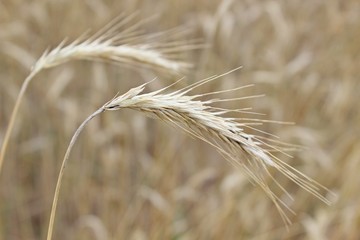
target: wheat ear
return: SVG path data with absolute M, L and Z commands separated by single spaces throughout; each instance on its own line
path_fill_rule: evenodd
M 270 188 L 266 182 L 266 178 L 272 179 L 281 190 L 291 198 L 290 194 L 274 179 L 269 170 L 272 168 L 277 170 L 292 181 L 328 205 L 332 202 L 322 195 L 323 191 L 331 193 L 328 189 L 289 165 L 279 159 L 271 152 L 280 152 L 289 155 L 284 151 L 293 145 L 280 142 L 271 134 L 267 137 L 245 133 L 249 129 L 265 133 L 255 128 L 264 120 L 245 118 L 230 118 L 223 115 L 233 111 L 242 112 L 244 109 L 224 109 L 212 106 L 212 104 L 220 102 L 235 101 L 252 98 L 260 97 L 263 95 L 258 95 L 227 99 L 220 99 L 198 100 L 203 97 L 223 92 L 234 91 L 246 87 L 253 86 L 249 85 L 229 90 L 193 95 L 191 96 L 187 95 L 190 91 L 206 83 L 217 79 L 223 75 L 210 77 L 179 90 L 169 93 L 162 93 L 166 88 L 153 92 L 141 94 L 146 84 L 132 89 L 123 95 L 116 98 L 104 106 L 105 110 L 116 110 L 127 108 L 142 112 L 149 116 L 169 123 L 183 130 L 190 135 L 206 142 L 217 149 L 220 154 L 231 164 L 244 172 L 249 178 L 253 182 L 257 184 L 261 187 L 274 203 L 278 209 L 281 216 L 286 224 L 290 224 L 290 220 L 284 210 L 284 208 L 292 212 L 288 207 Z
M 88 122 L 95 116 L 105 111 L 117 110 L 128 108 L 142 112 L 149 116 L 169 123 L 191 135 L 206 142 L 217 149 L 220 154 L 232 165 L 241 170 L 248 176 L 250 180 L 261 187 L 274 203 L 286 225 L 291 223 L 283 208 L 290 210 L 287 206 L 270 188 L 265 181 L 269 176 L 278 186 L 283 191 L 290 196 L 286 191 L 272 176 L 268 169 L 274 168 L 304 189 L 327 204 L 332 203 L 322 195 L 321 191 L 331 192 L 323 186 L 282 161 L 271 153 L 275 152 L 283 152 L 297 146 L 283 143 L 275 139 L 246 133 L 245 128 L 256 130 L 254 127 L 264 122 L 285 123 L 276 121 L 247 118 L 230 118 L 223 115 L 232 112 L 237 112 L 247 114 L 251 113 L 248 108 L 240 109 L 227 109 L 215 107 L 210 105 L 217 102 L 232 101 L 259 97 L 262 95 L 258 95 L 229 99 L 220 99 L 200 100 L 198 99 L 220 93 L 234 91 L 253 86 L 248 85 L 232 89 L 195 95 L 186 95 L 192 90 L 202 85 L 219 78 L 231 72 L 208 78 L 176 91 L 169 93 L 162 93 L 176 83 L 162 89 L 149 93 L 141 94 L 147 83 L 131 89 L 126 93 L 111 100 L 88 117 L 76 131 L 65 154 L 56 187 L 51 213 L 47 240 L 51 239 L 59 194 L 65 167 L 72 148 L 79 134 Z
M 109 23 L 99 31 L 89 37 L 85 34 L 66 46 L 66 39 L 58 46 L 50 51 L 46 51 L 37 61 L 32 68 L 30 73 L 23 83 L 20 91 L 15 103 L 3 141 L 0 152 L 0 174 L 1 171 L 7 147 L 21 101 L 29 84 L 34 77 L 36 75 L 44 69 L 50 68 L 72 60 L 90 60 L 110 62 L 116 64 L 120 64 L 123 66 L 139 66 L 162 70 L 168 73 L 178 73 L 186 70 L 191 65 L 174 59 L 174 55 L 184 51 L 202 47 L 196 40 L 186 42 L 180 40 L 176 41 L 164 42 L 164 38 L 171 34 L 175 35 L 181 32 L 181 28 L 168 31 L 150 34 L 144 34 L 138 29 L 145 21 L 134 22 L 135 14 L 127 17 L 120 16 Z M 149 40 L 154 42 L 143 43 Z

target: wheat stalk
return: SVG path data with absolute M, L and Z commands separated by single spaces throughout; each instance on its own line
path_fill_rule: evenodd
M 66 40 L 50 51 L 46 51 L 37 61 L 32 68 L 30 73 L 23 83 L 13 109 L 0 151 L 0 173 L 1 171 L 7 147 L 21 101 L 29 84 L 36 75 L 43 70 L 73 60 L 90 60 L 110 62 L 114 64 L 120 64 L 123 66 L 138 66 L 162 70 L 168 73 L 178 73 L 186 70 L 191 65 L 174 59 L 175 55 L 184 51 L 202 47 L 196 40 L 186 42 L 180 40 L 176 41 L 164 42 L 165 37 L 172 34 L 175 35 L 182 31 L 178 29 L 150 34 L 143 34 L 138 28 L 145 22 L 143 21 L 133 23 L 135 14 L 126 17 L 120 16 L 105 26 L 99 31 L 92 35 L 84 34 L 76 40 L 66 46 Z M 143 43 L 149 40 L 153 41 L 153 43 Z
M 224 115 L 230 112 L 249 113 L 249 109 L 228 109 L 215 107 L 211 105 L 218 102 L 233 101 L 259 97 L 263 95 L 256 95 L 230 99 L 218 99 L 200 100 L 200 98 L 226 92 L 234 91 L 253 86 L 249 85 L 227 90 L 193 95 L 187 95 L 191 91 L 207 83 L 215 80 L 238 69 L 233 70 L 218 76 L 214 76 L 200 81 L 176 91 L 168 93 L 162 93 L 178 82 L 154 92 L 141 94 L 148 83 L 131 89 L 126 93 L 111 100 L 88 117 L 79 127 L 72 138 L 63 160 L 57 183 L 51 212 L 47 239 L 51 240 L 59 193 L 64 171 L 70 152 L 80 133 L 88 122 L 97 115 L 105 111 L 112 111 L 127 108 L 142 112 L 149 116 L 171 124 L 183 130 L 190 135 L 204 141 L 217 149 L 220 154 L 232 165 L 241 170 L 248 176 L 249 180 L 259 185 L 274 203 L 286 225 L 291 224 L 290 220 L 284 210 L 292 211 L 267 185 L 266 178 L 270 177 L 278 186 L 282 190 L 291 198 L 284 188 L 272 177 L 269 169 L 274 168 L 298 185 L 319 199 L 327 204 L 331 203 L 320 191 L 330 192 L 328 189 L 279 159 L 272 152 L 281 152 L 285 154 L 285 150 L 295 147 L 295 145 L 283 143 L 275 139 L 246 133 L 246 127 L 256 131 L 255 127 L 263 122 L 287 123 L 274 121 L 249 118 L 229 118 Z

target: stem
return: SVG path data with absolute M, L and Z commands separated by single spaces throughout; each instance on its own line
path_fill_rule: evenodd
M 56 211 L 59 194 L 63 176 L 67 161 L 69 157 L 71 150 L 77 139 L 79 135 L 87 123 L 96 116 L 106 110 L 103 106 L 96 111 L 89 116 L 79 127 L 75 132 L 66 151 L 62 164 L 57 181 L 56 187 L 53 200 L 48 229 L 47 240 L 51 240 L 52 236 L 53 229 Z
M 19 94 L 16 100 L 15 105 L 11 114 L 10 121 L 9 119 L 9 124 L 6 130 L 2 146 L 1 145 L 0 156 L 0 172 L 1 174 L 2 167 L 4 160 L 5 154 L 8 144 L 12 130 L 13 130 L 14 124 L 16 117 L 20 104 L 20 103 L 29 84 L 38 71 L 32 71 L 27 77 L 23 83 L 20 90 Z

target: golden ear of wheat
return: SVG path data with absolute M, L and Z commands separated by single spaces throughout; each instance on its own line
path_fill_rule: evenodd
M 33 67 L 32 71 L 38 72 L 44 69 L 56 66 L 65 62 L 73 60 L 92 60 L 116 63 L 127 66 L 137 66 L 146 67 L 163 70 L 168 73 L 180 73 L 192 66 L 190 64 L 172 59 L 172 55 L 181 53 L 185 50 L 195 49 L 202 46 L 197 40 L 184 41 L 180 40 L 165 42 L 163 38 L 173 34 L 179 34 L 182 30 L 179 28 L 158 33 L 148 34 L 142 34 L 139 28 L 146 21 L 134 22 L 135 14 L 126 17 L 120 16 L 109 23 L 100 30 L 91 36 L 84 34 L 73 42 L 67 45 L 65 40 L 51 51 L 47 50 L 38 60 Z
M 162 120 L 175 126 L 183 130 L 190 135 L 202 140 L 216 148 L 221 155 L 232 165 L 243 171 L 249 178 L 253 182 L 260 186 L 276 205 L 285 223 L 290 225 L 290 221 L 284 210 L 287 209 L 292 212 L 283 201 L 270 188 L 267 184 L 266 179 L 271 178 L 284 193 L 291 197 L 286 191 L 272 176 L 269 169 L 273 168 L 279 171 L 289 179 L 324 202 L 330 205 L 330 201 L 322 194 L 323 191 L 330 192 L 325 187 L 313 180 L 279 159 L 272 152 L 284 152 L 284 149 L 294 146 L 268 137 L 246 133 L 245 129 L 250 128 L 254 130 L 253 125 L 257 125 L 264 120 L 246 118 L 247 122 L 244 122 L 244 118 L 228 118 L 224 114 L 234 111 L 240 112 L 244 109 L 223 109 L 211 106 L 213 103 L 227 101 L 238 100 L 252 98 L 262 96 L 256 95 L 233 99 L 212 99 L 203 101 L 198 98 L 213 94 L 228 91 L 232 91 L 251 86 L 249 85 L 234 89 L 211 93 L 206 93 L 192 96 L 186 95 L 193 89 L 218 78 L 220 76 L 216 76 L 200 81 L 192 85 L 171 93 L 163 93 L 166 88 L 153 92 L 141 94 L 145 87 L 145 84 L 135 88 L 107 103 L 104 107 L 105 110 L 118 110 L 124 108 L 133 109 L 144 113 L 152 117 Z
M 57 182 L 50 217 L 47 239 L 51 239 L 53 230 L 58 198 L 64 172 L 71 150 L 84 127 L 91 119 L 105 111 L 117 110 L 128 108 L 142 112 L 149 116 L 169 123 L 183 130 L 190 135 L 204 141 L 217 149 L 220 154 L 232 165 L 241 170 L 248 176 L 250 181 L 260 186 L 275 204 L 286 226 L 292 223 L 284 210 L 293 211 L 269 188 L 266 177 L 272 179 L 282 191 L 292 198 L 286 191 L 272 176 L 269 169 L 273 167 L 295 183 L 327 204 L 332 203 L 320 192 L 325 191 L 331 194 L 329 190 L 284 162 L 270 152 L 275 151 L 281 152 L 285 150 L 296 146 L 266 137 L 245 133 L 245 128 L 256 130 L 253 126 L 263 122 L 280 122 L 275 121 L 246 118 L 229 118 L 224 115 L 230 112 L 249 113 L 248 109 L 229 109 L 214 107 L 212 103 L 255 98 L 263 95 L 258 95 L 229 99 L 219 99 L 201 100 L 200 98 L 220 93 L 234 91 L 253 86 L 248 85 L 228 90 L 192 95 L 187 95 L 190 91 L 202 85 L 219 78 L 235 70 L 205 79 L 173 92 L 163 93 L 178 82 L 176 82 L 162 89 L 152 92 L 142 94 L 147 83 L 131 89 L 123 95 L 115 97 L 89 116 L 74 133 L 64 157 Z

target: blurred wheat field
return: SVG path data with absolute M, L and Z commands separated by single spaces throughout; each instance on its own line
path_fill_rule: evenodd
M 90 123 L 80 137 L 72 153 L 65 173 L 54 230 L 54 239 L 320 239 L 360 239 L 360 124 L 359 82 L 360 70 L 360 2 L 355 0 L 303 1 L 121 1 L 80 0 L 44 1 L 4 0 L 0 5 L 0 143 L 3 138 L 13 106 L 23 80 L 34 63 L 48 47 L 55 47 L 66 37 L 73 40 L 90 28 L 96 30 L 121 13 L 131 14 L 137 11 L 140 19 L 158 15 L 156 20 L 146 23 L 142 29 L 149 33 L 184 25 L 193 28 L 190 38 L 202 38 L 209 48 L 185 52 L 181 58 L 195 66 L 189 71 L 176 77 L 162 72 L 137 67 L 129 68 L 104 63 L 85 61 L 72 62 L 41 72 L 31 83 L 20 108 L 0 178 L 0 239 L 45 239 L 54 189 L 62 158 L 73 132 L 86 117 L 119 91 L 123 92 L 158 77 L 149 87 L 152 91 L 166 86 L 185 75 L 187 84 L 242 65 L 243 69 L 202 87 L 201 92 L 222 90 L 255 83 L 256 87 L 225 95 L 231 97 L 265 93 L 267 97 L 234 103 L 230 107 L 239 108 L 238 104 L 266 114 L 265 119 L 296 122 L 293 126 L 266 124 L 261 129 L 282 137 L 282 141 L 303 145 L 307 149 L 291 154 L 295 157 L 282 159 L 338 194 L 338 198 L 331 207 L 326 205 L 288 180 L 274 173 L 276 179 L 292 194 L 294 201 L 288 203 L 297 215 L 288 214 L 293 223 L 287 230 L 276 209 L 261 189 L 255 187 L 239 172 L 230 165 L 211 147 L 161 122 L 149 119 L 141 114 L 128 110 L 104 114 Z

